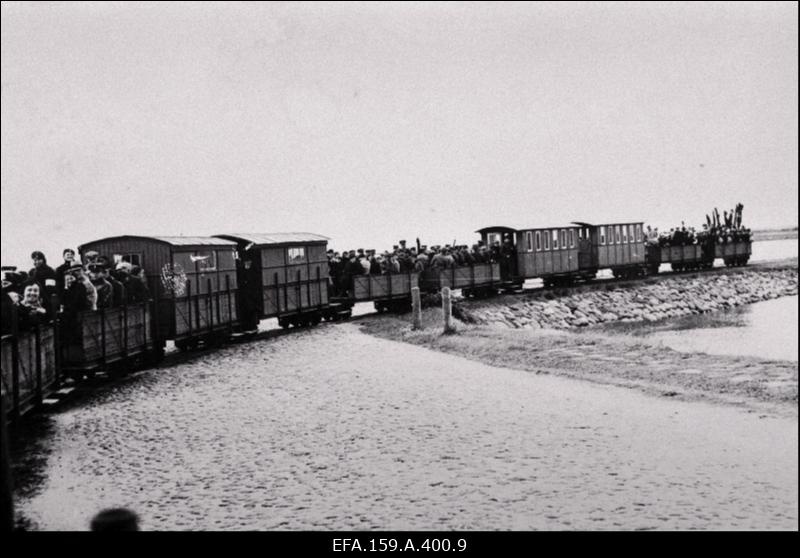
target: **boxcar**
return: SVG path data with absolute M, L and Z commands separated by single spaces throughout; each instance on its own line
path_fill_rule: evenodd
M 236 265 L 236 242 L 213 237 L 169 237 L 117 236 L 90 242 L 78 247 L 82 257 L 89 251 L 96 251 L 113 262 L 126 261 L 144 268 L 151 296 L 155 301 L 156 310 L 152 318 L 156 323 L 156 332 L 160 341 L 171 339 L 179 346 L 193 343 L 200 339 L 210 340 L 224 338 L 238 323 L 236 297 L 237 284 Z
M 257 313 L 260 318 L 277 317 L 281 326 L 285 327 L 319 322 L 323 317 L 327 317 L 330 304 L 328 289 L 329 277 L 326 250 L 328 238 L 317 234 L 309 233 L 234 233 L 216 236 L 221 239 L 233 242 L 237 245 L 239 282 L 243 287 L 240 293 L 241 312 L 248 316 L 246 326 L 253 327 L 252 315 Z
M 2 395 L 6 400 L 5 408 L 10 415 L 18 417 L 39 405 L 55 389 L 58 379 L 56 356 L 56 348 L 57 338 L 55 328 L 51 323 L 37 327 L 34 331 L 21 332 L 15 335 L 6 335 L 2 337 L 0 352 L 2 360 Z

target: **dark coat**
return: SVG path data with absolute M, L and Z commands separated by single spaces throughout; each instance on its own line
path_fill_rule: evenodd
M 128 303 L 135 304 L 145 302 L 151 298 L 147 284 L 145 283 L 137 277 L 130 277 L 125 284 Z
M 112 306 L 116 307 L 125 305 L 126 300 L 126 296 L 124 284 L 110 276 L 108 279 L 106 280 L 111 284 L 112 290 Z
M 62 303 L 66 313 L 76 313 L 89 310 L 88 295 L 87 290 L 82 282 L 75 280 L 64 292 L 62 296 Z

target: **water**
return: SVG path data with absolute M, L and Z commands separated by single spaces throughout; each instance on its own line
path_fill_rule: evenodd
M 770 359 L 798 361 L 798 338 L 797 334 L 798 312 L 798 297 L 789 296 L 748 305 L 729 310 L 668 321 L 645 329 L 642 333 L 649 341 L 659 342 L 681 352 L 700 352 L 712 354 L 739 356 L 753 356 Z
M 775 260 L 785 258 L 798 257 L 798 238 L 788 239 L 754 242 L 752 248 L 751 262 Z

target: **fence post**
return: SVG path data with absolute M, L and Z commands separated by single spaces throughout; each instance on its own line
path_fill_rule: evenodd
M 12 337 L 12 415 L 15 425 L 18 421 L 21 413 L 20 410 L 20 367 L 19 344 L 19 336 L 16 332 Z
M 441 292 L 442 296 L 442 300 L 444 320 L 444 333 L 446 334 L 454 332 L 452 325 L 452 312 L 451 289 L 448 287 L 443 287 Z
M 213 332 L 214 328 L 213 313 L 213 304 L 212 281 L 210 278 L 207 278 L 207 295 L 206 304 L 208 315 L 207 315 L 209 334 Z
M 36 383 L 35 394 L 37 407 L 43 405 L 43 377 L 42 358 L 41 335 L 41 325 L 37 324 L 35 331 L 35 349 L 36 353 L 35 357 L 36 375 Z
M 52 323 L 53 327 L 53 340 L 55 351 L 54 349 L 53 361 L 55 381 L 57 383 L 61 381 L 61 363 L 62 359 L 61 350 L 61 334 L 60 330 L 61 324 L 61 314 L 60 303 L 57 295 L 51 295 L 51 306 L 54 310 Z
M 416 330 L 422 329 L 421 320 L 421 302 L 420 291 L 419 287 L 411 287 L 412 307 L 413 329 Z

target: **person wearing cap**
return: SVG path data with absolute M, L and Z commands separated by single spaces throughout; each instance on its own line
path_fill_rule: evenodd
M 65 314 L 72 315 L 83 311 L 96 310 L 97 296 L 96 289 L 87 277 L 81 264 L 74 262 L 65 275 L 65 286 L 62 298 L 62 303 Z
M 36 282 L 39 286 L 41 295 L 48 299 L 50 295 L 56 293 L 57 277 L 55 270 L 48 266 L 45 255 L 40 251 L 34 251 L 31 255 L 34 267 L 28 272 L 28 282 Z
M 57 291 L 59 295 L 64 291 L 64 278 L 70 268 L 75 261 L 75 251 L 69 247 L 63 250 L 62 254 L 64 262 L 55 269 L 56 275 L 56 283 Z
M 104 277 L 104 266 L 100 263 L 96 262 L 88 265 L 89 276 L 91 283 L 95 288 L 97 295 L 97 310 L 111 308 L 113 301 L 113 287 Z
M 96 251 L 88 251 L 83 254 L 84 265 L 88 268 L 89 264 L 97 263 L 100 254 Z

